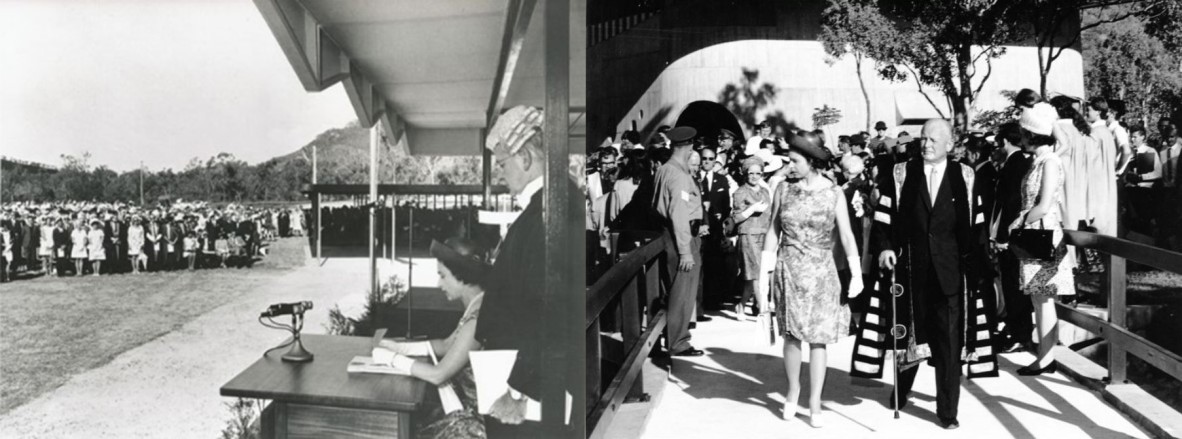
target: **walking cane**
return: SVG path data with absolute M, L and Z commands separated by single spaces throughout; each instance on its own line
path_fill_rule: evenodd
M 896 282 L 896 272 L 892 270 L 890 276 L 891 280 L 891 284 L 889 289 L 892 303 L 891 312 L 892 327 L 891 331 L 892 339 L 892 351 L 893 359 L 895 363 L 892 369 L 894 374 L 893 381 L 894 388 L 892 391 L 894 414 L 894 419 L 899 419 L 898 371 L 900 363 L 898 356 L 897 341 L 902 338 L 906 337 L 907 331 L 905 326 L 897 323 L 897 299 L 904 293 L 904 287 Z

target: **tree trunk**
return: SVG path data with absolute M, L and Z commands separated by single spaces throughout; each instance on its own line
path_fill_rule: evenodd
M 959 46 L 956 55 L 956 61 L 958 68 L 959 92 L 951 96 L 954 116 L 954 123 L 959 133 L 964 133 L 968 131 L 969 125 L 969 110 L 973 103 L 972 75 L 970 72 L 976 73 L 971 51 L 973 46 L 967 44 Z
M 864 81 L 861 68 L 862 64 L 862 56 L 858 53 L 854 53 L 857 74 L 861 91 L 863 95 L 866 107 L 865 124 L 867 132 L 871 132 L 871 103 Z

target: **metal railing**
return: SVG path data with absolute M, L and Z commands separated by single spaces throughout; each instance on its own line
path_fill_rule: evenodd
M 1126 323 L 1127 309 L 1127 297 L 1126 260 L 1131 261 L 1174 273 L 1182 274 L 1182 254 L 1110 236 L 1086 232 L 1064 230 L 1067 244 L 1100 252 L 1105 270 L 1100 286 L 1100 293 L 1107 305 L 1108 320 L 1102 319 L 1061 303 L 1056 303 L 1058 318 L 1098 335 L 1109 343 L 1108 360 L 1109 383 L 1118 384 L 1127 382 L 1128 353 L 1134 355 L 1178 380 L 1182 381 L 1182 356 L 1166 349 L 1129 330 Z
M 586 308 L 586 336 L 587 350 L 586 367 L 588 404 L 587 421 L 587 438 L 603 438 L 627 396 L 643 394 L 643 366 L 666 325 L 665 310 L 650 310 L 646 313 L 645 306 L 653 303 L 662 290 L 661 270 L 666 264 L 666 247 L 670 238 L 666 234 L 634 235 L 649 242 L 625 254 L 588 288 Z M 602 324 L 605 318 L 611 321 L 609 325 L 617 327 L 622 339 L 623 362 L 601 390 L 604 361 L 601 339 Z

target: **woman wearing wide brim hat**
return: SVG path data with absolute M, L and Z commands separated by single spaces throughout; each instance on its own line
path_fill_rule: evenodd
M 438 407 L 430 407 L 415 436 L 433 438 L 485 438 L 483 418 L 477 411 L 475 385 L 468 360 L 470 351 L 479 350 L 482 346 L 475 339 L 475 331 L 482 301 L 485 283 L 492 267 L 483 260 L 483 252 L 472 242 L 463 238 L 450 238 L 446 242 L 432 241 L 429 253 L 438 261 L 439 285 L 449 300 L 459 300 L 465 305 L 465 311 L 453 332 L 447 338 L 424 341 L 405 341 L 383 340 L 374 351 L 374 360 L 388 363 L 432 384 L 451 383 L 450 387 L 461 404 L 462 409 L 446 414 Z M 427 357 L 436 356 L 439 362 L 414 360 L 412 356 Z M 447 387 L 440 387 L 441 399 L 445 398 Z
M 797 402 L 801 392 L 799 377 L 802 360 L 801 343 L 810 343 L 810 392 L 809 399 L 810 421 L 815 428 L 822 425 L 821 395 L 826 371 L 826 345 L 835 343 L 848 334 L 850 311 L 841 301 L 842 290 L 834 257 L 834 245 L 841 245 L 847 255 L 851 273 L 850 295 L 856 295 L 862 291 L 862 276 L 856 243 L 850 225 L 845 196 L 840 186 L 823 176 L 821 171 L 830 165 L 832 154 L 814 133 L 802 132 L 789 139 L 788 163 L 789 175 L 798 179 L 780 185 L 774 192 L 771 209 L 767 213 L 772 221 L 765 242 L 761 271 L 774 271 L 771 280 L 771 295 L 774 299 L 779 333 L 785 340 L 783 353 L 788 379 L 784 419 L 793 422 L 798 411 Z

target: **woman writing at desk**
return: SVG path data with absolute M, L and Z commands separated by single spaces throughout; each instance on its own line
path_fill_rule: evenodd
M 409 372 L 413 376 L 436 385 L 450 383 L 464 408 L 446 414 L 439 406 L 428 409 L 419 427 L 417 437 L 444 438 L 486 438 L 482 417 L 477 413 L 475 385 L 468 358 L 469 351 L 481 349 L 474 337 L 477 320 L 484 292 L 483 286 L 490 266 L 481 260 L 474 244 L 463 238 L 451 238 L 443 244 L 433 241 L 429 253 L 438 260 L 439 285 L 449 300 L 459 300 L 465 305 L 465 311 L 451 335 L 444 339 L 415 342 L 383 340 L 379 345 L 396 353 L 390 364 Z M 416 360 L 410 357 L 431 357 L 432 353 L 438 358 L 438 363 Z

